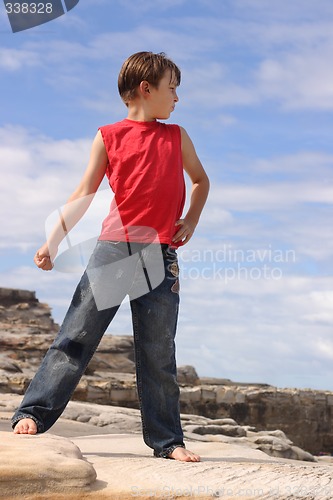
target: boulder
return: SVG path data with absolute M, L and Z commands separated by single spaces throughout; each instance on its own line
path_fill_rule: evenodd
M 7 500 L 16 498 L 20 500 L 32 495 L 57 493 L 69 496 L 79 492 L 89 491 L 91 486 L 96 481 L 96 473 L 92 465 L 84 459 L 78 447 L 67 439 L 50 434 L 32 436 L 26 435 L 15 435 L 10 432 L 0 432 L 0 498 Z
M 179 385 L 192 386 L 197 385 L 201 382 L 196 371 L 194 367 L 190 365 L 185 365 L 183 366 L 179 366 L 177 370 L 177 378 Z

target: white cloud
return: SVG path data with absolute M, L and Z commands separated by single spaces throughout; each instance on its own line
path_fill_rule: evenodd
M 332 11 L 332 7 L 327 3 L 315 9 L 310 4 L 300 7 L 300 2 L 295 2 L 299 7 L 294 9 L 289 6 L 274 8 L 271 3 L 258 3 L 250 1 L 247 9 L 238 5 L 231 15 L 199 18 L 194 16 L 177 21 L 188 31 L 197 31 L 201 39 L 214 41 L 209 57 L 203 62 L 199 63 L 199 74 L 202 84 L 195 88 L 197 95 L 201 94 L 205 98 L 216 99 L 216 105 L 252 105 L 260 102 L 274 101 L 287 110 L 312 109 L 332 109 L 333 104 L 332 77 L 332 66 L 330 62 L 333 45 L 332 24 L 324 14 L 327 9 Z M 224 70 L 218 73 L 213 67 L 214 62 Z M 250 59 L 251 67 L 244 58 L 244 53 Z M 234 57 L 230 58 L 229 47 L 233 51 Z M 191 73 L 194 67 L 184 67 Z M 306 15 L 311 11 L 319 15 Z M 275 16 L 278 11 L 284 15 Z M 215 60 L 212 64 L 212 54 Z
M 266 59 L 260 65 L 258 72 L 258 81 L 260 90 L 263 96 L 269 99 L 279 99 L 285 109 L 314 109 L 333 110 L 333 88 L 331 83 L 333 79 L 333 67 L 329 63 L 332 53 L 333 43 L 328 47 L 320 48 L 316 48 L 316 50 L 302 51 L 292 54 L 287 54 L 281 57 L 278 56 L 274 59 Z
M 291 264 L 292 272 L 311 273 L 323 273 L 329 270 L 333 255 L 333 241 L 332 232 L 327 229 L 331 226 L 333 195 L 332 185 L 333 161 L 332 156 L 313 152 L 302 152 L 297 154 L 270 158 L 259 158 L 255 160 L 242 159 L 242 163 L 234 165 L 232 161 L 228 167 L 229 177 L 228 181 L 216 181 L 212 179 L 210 195 L 199 225 L 198 232 L 186 248 L 201 251 L 208 248 L 215 252 L 227 245 L 231 245 L 233 251 L 239 249 L 244 251 L 270 247 L 277 250 L 289 249 L 295 252 L 296 262 Z M 209 165 L 209 171 L 215 171 L 215 166 Z M 236 172 L 235 181 L 231 176 Z
M 203 107 L 206 111 L 224 106 L 243 105 L 247 105 L 252 104 L 257 101 L 257 98 L 251 89 L 249 89 L 232 81 L 232 76 L 228 74 L 227 66 L 218 62 L 213 62 L 208 60 L 200 63 L 197 67 L 185 67 L 183 71 L 184 76 L 184 80 L 187 80 L 187 89 L 184 101 L 185 106 L 188 101 L 193 109 L 193 105 Z
M 30 131 L 21 127 L 10 126 L 0 129 L 0 152 L 1 158 L 0 171 L 2 178 L 6 181 L 1 184 L 0 193 L 3 209 L 1 213 L 0 220 L 2 231 L 1 248 L 11 248 L 15 247 L 26 248 L 43 242 L 44 234 L 44 223 L 48 215 L 59 206 L 64 203 L 79 181 L 88 161 L 91 141 L 83 139 L 71 140 L 54 140 L 42 135 L 36 131 Z
M 322 179 L 325 184 L 333 180 L 333 155 L 324 153 L 319 151 L 301 151 L 296 153 L 268 159 L 262 158 L 257 158 L 252 164 L 250 168 L 261 175 L 268 176 L 274 176 L 277 174 L 282 174 L 286 175 L 290 178 L 295 178 L 296 176 L 301 179 L 315 180 L 319 178 Z
M 277 379 L 293 380 L 295 368 L 299 376 L 304 377 L 303 386 L 307 384 L 309 362 L 319 366 L 318 373 L 325 388 L 333 388 L 328 376 L 332 373 L 331 358 L 328 359 L 326 346 L 332 345 L 331 327 L 333 278 L 284 276 L 279 280 L 255 280 L 238 278 L 226 284 L 220 278 L 207 281 L 202 279 L 183 281 L 181 315 L 178 339 L 181 363 L 186 361 L 195 365 L 201 375 L 220 373 L 225 377 L 240 380 L 275 383 Z M 283 365 L 284 375 L 280 374 Z
M 278 280 L 254 280 L 238 277 L 226 283 L 219 277 L 210 280 L 198 279 L 182 279 L 180 318 L 177 339 L 178 364 L 193 364 L 201 376 L 221 376 L 238 381 L 274 383 L 292 385 L 292 380 L 296 380 L 300 388 L 309 385 L 309 367 L 316 367 L 316 372 L 318 387 L 332 389 L 331 379 L 332 371 L 331 364 L 333 348 L 331 330 L 333 298 L 332 294 L 333 284 L 332 278 L 325 278 L 294 276 L 284 276 Z M 71 275 L 54 272 L 48 273 L 26 266 L 13 269 L 9 272 L 0 274 L 1 284 L 5 286 L 37 290 L 37 297 L 43 302 L 48 302 L 52 307 L 56 318 L 60 323 L 70 301 L 80 274 Z M 132 330 L 130 313 L 128 304 L 124 304 L 109 328 L 112 334 L 131 334 Z
M 37 54 L 34 50 L 18 49 L 0 48 L 0 67 L 2 70 L 6 70 L 10 72 L 21 70 L 27 67 L 31 67 L 35 68 L 41 65 L 41 61 L 38 52 Z
M 214 45 L 214 41 L 209 37 L 199 39 L 192 33 L 190 34 L 177 30 L 171 28 L 168 22 L 168 28 L 154 27 L 145 24 L 139 25 L 130 31 L 120 31 L 109 33 L 104 33 L 94 38 L 90 44 L 91 49 L 102 57 L 112 58 L 122 62 L 126 58 L 132 53 L 142 50 L 165 51 L 169 57 L 174 58 L 176 63 L 180 65 L 186 62 L 190 62 L 207 53 Z
M 121 4 L 122 8 L 126 7 L 132 9 L 136 11 L 143 12 L 149 11 L 152 9 L 156 10 L 158 9 L 163 12 L 169 9 L 176 9 L 180 6 L 185 4 L 189 0 L 138 0 L 134 3 L 130 0 L 122 0 Z
M 209 109 L 234 106 L 252 106 L 263 101 L 276 101 L 286 110 L 311 109 L 333 109 L 333 92 L 331 83 L 333 76 L 332 66 L 328 63 L 332 54 L 333 38 L 331 24 L 324 20 L 314 22 L 304 21 L 296 25 L 293 21 L 277 21 L 273 18 L 264 23 L 259 20 L 220 19 L 215 17 L 195 17 L 177 20 L 166 28 L 161 20 L 153 27 L 146 25 L 138 25 L 130 31 L 119 31 L 111 33 L 104 33 L 88 39 L 86 43 L 63 40 L 47 40 L 42 44 L 30 41 L 22 44 L 20 49 L 4 48 L 0 49 L 0 67 L 10 72 L 39 67 L 47 84 L 54 86 L 53 73 L 57 71 L 57 81 L 68 88 L 77 85 L 88 90 L 94 80 L 102 81 L 118 73 L 122 61 L 130 54 L 139 50 L 165 51 L 182 67 L 186 89 L 186 98 L 184 102 L 196 103 L 199 108 Z M 223 47 L 231 44 L 240 48 L 233 60 L 226 58 L 227 51 Z M 254 58 L 251 70 L 243 56 L 244 50 Z M 85 65 L 89 62 L 95 68 L 88 76 Z M 178 30 L 178 24 L 182 26 L 182 30 Z M 97 94 L 96 101 L 101 99 Z
M 164 50 L 179 63 L 183 71 L 187 89 L 186 101 L 195 102 L 203 109 L 230 106 L 251 106 L 264 101 L 276 101 L 285 109 L 333 109 L 333 92 L 331 83 L 333 76 L 332 67 L 329 63 L 333 45 L 333 34 L 330 23 L 323 13 L 332 11 L 330 4 L 325 1 L 314 9 L 310 1 L 304 5 L 298 1 L 292 7 L 285 2 L 283 7 L 276 8 L 270 4 L 248 0 L 244 4 L 236 2 L 230 5 L 227 17 L 215 15 L 216 2 L 207 3 L 207 17 L 182 10 L 181 16 L 164 19 L 164 9 L 171 9 L 189 3 L 183 0 L 172 0 L 168 2 L 153 2 L 157 12 L 156 25 L 138 24 L 132 29 L 113 32 L 105 32 L 89 38 L 85 42 L 49 39 L 40 44 L 34 41 L 24 41 L 19 49 L 3 47 L 0 51 L 0 68 L 10 72 L 39 67 L 48 85 L 54 85 L 53 73 L 57 72 L 57 80 L 67 87 L 80 84 L 81 89 L 88 88 L 97 79 L 101 82 L 113 73 L 117 74 L 122 61 L 131 53 L 140 50 Z M 230 45 L 237 49 L 233 58 L 227 57 Z M 140 11 L 149 8 L 150 2 L 135 6 Z M 88 75 L 86 69 L 87 62 L 95 68 Z M 251 56 L 252 66 L 244 59 L 244 53 Z M 91 91 L 87 103 L 92 101 Z M 97 94 L 96 101 L 102 100 Z
M 224 206 L 228 209 L 248 211 L 271 209 L 287 210 L 301 203 L 322 203 L 333 204 L 333 186 L 328 186 L 323 183 L 312 184 L 303 182 L 296 183 L 286 182 L 271 183 L 263 183 L 259 185 L 246 185 L 226 184 L 212 191 L 211 198 L 213 202 L 223 199 Z

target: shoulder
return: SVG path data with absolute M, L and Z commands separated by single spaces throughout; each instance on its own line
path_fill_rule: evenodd
M 102 138 L 104 142 L 107 147 L 111 146 L 117 139 L 125 136 L 128 130 L 128 123 L 124 120 L 113 123 L 101 126 L 98 129 L 98 133 L 101 134 Z
M 159 122 L 160 128 L 160 129 L 162 132 L 163 133 L 168 133 L 173 136 L 178 138 L 181 139 L 181 133 L 182 135 L 181 129 L 183 128 L 178 125 L 179 124 L 165 123 Z
M 185 129 L 184 127 L 180 126 L 179 127 L 181 138 L 182 148 L 183 150 L 193 146 L 193 144 L 189 135 Z
M 187 136 L 189 139 L 189 136 L 187 132 L 184 127 L 180 126 L 179 127 L 180 133 L 182 138 L 186 138 Z
M 114 123 L 103 125 L 99 127 L 98 126 L 98 130 L 107 132 L 109 131 L 116 130 L 125 126 L 126 126 L 126 121 L 124 120 L 122 120 Z
M 174 128 L 179 134 L 182 141 L 182 142 L 190 139 L 188 134 L 183 126 L 176 124 L 171 124 L 168 126 L 174 127 Z

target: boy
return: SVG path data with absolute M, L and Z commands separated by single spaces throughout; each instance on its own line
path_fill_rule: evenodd
M 47 431 L 63 412 L 103 335 L 125 296 L 129 295 L 133 322 L 137 384 L 145 443 L 154 450 L 154 456 L 195 463 L 201 458 L 185 448 L 179 413 L 179 388 L 176 380 L 175 339 L 179 299 L 178 268 L 176 248 L 189 241 L 197 224 L 208 194 L 209 181 L 186 131 L 177 125 L 166 124 L 156 121 L 168 119 L 178 100 L 176 90 L 181 78 L 180 69 L 163 53 L 139 52 L 129 57 L 122 66 L 118 81 L 119 94 L 128 108 L 127 119 L 100 128 L 94 140 L 88 166 L 79 185 L 69 199 L 59 221 L 47 241 L 37 252 L 34 258 L 35 264 L 44 271 L 51 270 L 59 244 L 84 213 L 106 173 L 115 196 L 109 214 L 103 222 L 102 231 L 92 256 L 77 288 L 61 328 L 30 385 L 21 404 L 12 419 L 15 434 L 34 434 Z M 184 218 L 181 218 L 185 196 L 183 169 L 187 172 L 192 182 L 190 206 Z

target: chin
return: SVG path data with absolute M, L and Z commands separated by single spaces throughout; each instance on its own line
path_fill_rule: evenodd
M 171 113 L 170 113 L 166 115 L 162 115 L 158 116 L 158 118 L 156 119 L 163 120 L 167 120 L 170 116 Z

